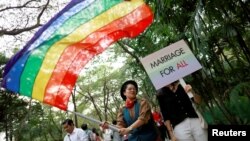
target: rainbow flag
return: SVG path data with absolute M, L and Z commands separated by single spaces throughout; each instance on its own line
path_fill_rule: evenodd
M 24 48 L 12 57 L 5 67 L 2 86 L 9 90 L 38 100 L 42 102 L 60 108 L 58 109 L 67 110 L 68 101 L 81 69 L 86 65 L 86 63 L 96 55 L 104 51 L 109 45 L 118 40 L 125 37 L 136 37 L 148 27 L 153 22 L 153 14 L 148 6 L 141 0 L 133 0 L 129 1 L 119 0 L 73 0 L 66 6 L 38 31 L 24 47 Z

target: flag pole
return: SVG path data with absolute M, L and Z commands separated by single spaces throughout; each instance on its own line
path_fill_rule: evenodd
M 100 121 L 90 117 L 88 117 L 80 113 L 68 110 L 67 111 L 72 113 L 76 115 L 91 121 L 96 123 L 98 124 L 102 124 L 104 123 Z M 109 128 L 114 131 L 117 131 L 117 133 L 119 129 L 114 125 L 110 124 L 109 123 Z

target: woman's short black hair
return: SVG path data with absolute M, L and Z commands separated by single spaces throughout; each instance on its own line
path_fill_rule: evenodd
M 83 130 L 87 130 L 88 128 L 87 124 L 83 123 L 81 126 L 81 127 Z
M 125 97 L 124 93 L 126 89 L 128 84 L 130 84 L 134 85 L 136 89 L 136 94 L 138 91 L 138 87 L 137 83 L 133 80 L 129 80 L 125 82 L 124 82 L 121 87 L 120 92 L 120 94 L 123 100 L 125 101 L 126 99 L 126 95 Z
M 74 125 L 73 120 L 69 119 L 67 119 L 63 121 L 62 124 L 62 125 L 66 124 L 71 126 Z

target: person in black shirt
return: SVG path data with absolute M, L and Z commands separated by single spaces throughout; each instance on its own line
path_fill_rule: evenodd
M 192 89 L 191 85 L 186 85 L 184 90 L 184 88 L 179 84 L 179 80 L 174 82 L 160 89 L 157 94 L 157 100 L 158 100 L 162 115 L 164 119 L 164 123 L 167 128 L 168 133 L 171 137 L 171 141 L 207 141 L 207 130 L 202 128 L 200 125 L 200 122 L 197 113 L 196 114 L 194 107 L 193 109 L 192 103 L 187 93 L 192 90 Z M 196 103 L 198 104 L 202 101 L 201 100 L 200 96 L 194 93 L 193 92 L 193 96 L 192 100 Z

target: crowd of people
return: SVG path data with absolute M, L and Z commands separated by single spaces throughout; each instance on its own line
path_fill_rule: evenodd
M 64 141 L 164 141 L 168 139 L 172 141 L 207 141 L 207 129 L 202 128 L 199 122 L 199 118 L 192 104 L 194 103 L 199 104 L 201 100 L 200 96 L 193 92 L 191 85 L 181 86 L 178 81 L 172 83 L 158 90 L 156 97 L 159 103 L 159 107 L 151 107 L 151 105 L 146 99 L 136 97 L 139 90 L 137 83 L 133 80 L 128 80 L 121 85 L 120 91 L 120 95 L 124 102 L 124 105 L 119 109 L 116 120 L 112 120 L 112 125 L 116 127 L 119 131 L 114 131 L 109 128 L 109 123 L 105 121 L 101 124 L 99 129 L 93 128 L 92 130 L 88 129 L 87 124 L 82 124 L 81 128 L 76 128 L 72 120 L 70 119 L 65 120 L 62 124 L 63 128 L 67 133 L 64 138 Z M 188 96 L 188 93 L 192 91 L 192 97 Z

